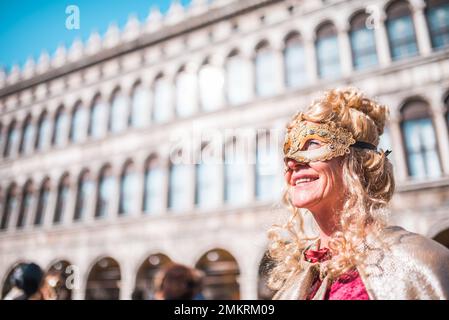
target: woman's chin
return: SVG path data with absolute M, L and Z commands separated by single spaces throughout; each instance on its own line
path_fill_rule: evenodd
M 309 209 L 313 207 L 316 203 L 317 202 L 316 199 L 308 198 L 309 199 L 303 198 L 297 198 L 293 196 L 292 201 L 292 203 L 295 207 L 300 208 Z
M 299 188 L 294 188 L 293 192 L 292 193 L 292 203 L 295 207 L 308 209 L 311 208 L 316 205 L 320 201 L 321 197 L 317 196 L 312 190 L 302 190 Z

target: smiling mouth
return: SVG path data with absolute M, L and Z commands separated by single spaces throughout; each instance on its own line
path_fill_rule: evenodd
M 306 178 L 301 178 L 296 180 L 294 184 L 295 186 L 304 185 L 315 181 L 318 180 L 318 177 L 308 177 Z

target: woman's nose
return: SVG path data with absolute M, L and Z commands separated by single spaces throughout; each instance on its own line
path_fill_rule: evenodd
M 287 162 L 287 167 L 290 169 L 294 170 L 299 164 L 299 163 L 291 159 L 288 159 Z

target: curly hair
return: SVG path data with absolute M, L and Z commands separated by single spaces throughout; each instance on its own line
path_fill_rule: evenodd
M 328 245 L 332 255 L 327 271 L 331 278 L 335 278 L 363 262 L 364 256 L 364 240 L 368 234 L 376 234 L 386 223 L 387 206 L 392 197 L 395 186 L 392 165 L 383 150 L 379 151 L 366 149 L 350 148 L 350 153 L 342 157 L 342 170 L 345 192 L 343 208 L 338 217 L 339 225 L 338 231 L 331 235 Z M 362 92 L 355 88 L 332 89 L 325 93 L 322 98 L 314 101 L 302 114 L 304 119 L 311 122 L 324 123 L 331 121 L 351 132 L 356 140 L 370 143 L 377 146 L 388 116 L 388 108 L 365 96 Z M 269 255 L 275 261 L 275 265 L 270 274 L 268 285 L 274 290 L 279 290 L 290 273 L 301 267 L 298 261 L 305 248 L 315 239 L 306 235 L 304 227 L 304 216 L 310 212 L 306 209 L 295 207 L 292 203 L 288 185 L 283 193 L 283 202 L 292 213 L 285 224 L 273 226 L 269 232 Z M 293 128 L 298 113 L 286 127 L 288 133 Z

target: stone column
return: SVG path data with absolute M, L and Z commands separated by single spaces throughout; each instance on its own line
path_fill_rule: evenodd
M 131 300 L 132 293 L 134 289 L 133 276 L 133 270 L 131 264 L 129 260 L 127 260 L 122 262 L 120 266 L 121 268 L 120 292 L 119 299 L 122 300 Z
M 200 102 L 200 95 L 199 76 L 199 72 L 201 65 L 199 61 L 190 61 L 186 66 L 186 72 L 193 74 L 195 76 L 194 79 L 195 85 L 194 83 L 195 90 L 194 101 L 195 99 L 194 106 L 194 110 L 192 110 L 192 114 L 190 115 L 199 114 L 197 113 L 201 111 Z
M 1 137 L 0 142 L 0 158 L 3 158 L 4 156 L 4 154 L 6 143 L 8 136 L 8 125 L 5 123 L 2 128 L 0 133 Z
M 196 166 L 191 159 L 189 159 L 187 164 L 186 164 L 188 168 L 188 181 L 186 181 L 187 185 L 191 186 L 188 191 L 189 193 L 189 201 L 186 208 L 185 209 L 185 213 L 189 213 L 193 211 L 194 209 L 195 198 L 196 182 L 196 175 L 195 177 L 196 170 Z
M 284 59 L 284 55 L 283 51 L 284 43 L 281 39 L 275 39 L 278 41 L 273 41 L 273 47 L 274 61 L 276 73 L 276 89 L 275 94 L 277 94 L 285 91 L 286 85 L 285 66 Z
M 221 109 L 225 107 L 226 103 L 226 96 L 225 92 L 226 86 L 225 81 L 226 83 L 225 77 L 226 79 L 226 57 L 223 52 L 223 54 L 218 55 L 218 54 L 212 56 L 210 63 L 213 67 L 216 67 L 220 69 L 222 74 L 223 80 L 223 86 L 219 95 L 218 100 L 219 101 L 217 109 Z
M 407 180 L 408 176 L 406 150 L 403 141 L 400 119 L 398 118 L 392 118 L 390 124 L 390 128 L 392 144 L 394 150 L 392 154 L 394 157 L 395 171 L 397 175 L 397 181 L 403 181 Z
M 318 80 L 318 69 L 316 52 L 315 41 L 315 35 L 311 33 L 312 34 L 305 34 L 304 37 L 304 49 L 305 53 L 306 69 L 309 83 L 312 84 L 316 83 Z
M 19 147 L 20 143 L 21 135 L 22 134 L 20 124 L 23 122 L 21 120 L 17 119 L 14 127 L 15 127 L 14 131 L 15 130 L 17 137 L 15 141 L 11 141 L 14 143 L 10 146 L 9 158 L 12 159 L 18 157 L 19 151 Z
M 111 168 L 111 170 L 112 178 L 114 182 L 113 184 L 112 193 L 107 213 L 105 218 L 108 220 L 114 220 L 118 218 L 119 214 L 120 191 L 120 184 L 121 168 L 117 168 L 117 164 Z
M 81 220 L 84 220 L 87 224 L 92 223 L 95 219 L 96 204 L 99 190 L 98 182 L 99 183 L 98 177 L 99 175 L 99 171 L 97 170 L 91 169 L 93 170 L 89 172 L 89 184 L 90 182 L 89 188 L 92 188 L 91 189 L 86 200 L 87 201 L 86 206 L 86 216 L 81 218 Z
M 249 262 L 255 258 L 251 256 L 246 258 L 243 262 L 239 279 L 240 289 L 240 298 L 243 300 L 253 300 L 257 299 L 258 295 L 258 268 L 254 266 L 254 264 Z M 254 252 L 255 255 L 254 250 L 249 250 L 249 252 Z
M 6 229 L 8 233 L 15 233 L 17 230 L 17 223 L 23 199 L 23 190 L 22 185 L 17 185 L 16 188 L 16 194 L 15 198 L 16 200 L 16 204 L 12 211 L 9 214 L 8 220 L 6 225 Z
M 433 111 L 433 117 L 435 126 L 435 130 L 442 167 L 442 171 L 447 175 L 449 175 L 449 147 L 448 126 L 446 118 L 447 113 L 446 106 L 438 106 L 438 109 Z
M 35 144 L 37 133 L 38 128 L 37 117 L 32 117 L 30 123 L 32 132 L 30 140 L 26 141 L 25 139 L 24 144 L 25 142 L 24 149 L 24 154 L 27 155 L 28 155 L 32 154 L 35 149 Z
M 135 202 L 133 205 L 133 209 L 130 213 L 131 216 L 138 216 L 142 214 L 143 210 L 143 202 L 144 190 L 145 178 L 144 180 L 145 174 L 145 159 L 144 159 L 142 160 L 141 160 L 135 164 L 135 177 L 136 189 Z
M 421 55 L 425 56 L 431 53 L 432 51 L 431 41 L 425 14 L 424 11 L 426 5 L 424 0 L 413 0 L 411 1 L 413 13 L 413 19 L 416 32 L 417 42 L 419 49 Z
M 77 193 L 77 177 L 70 175 L 69 178 L 69 188 L 68 193 L 67 202 L 65 205 L 64 215 L 62 218 L 61 224 L 65 226 L 66 226 L 70 225 L 73 220 L 76 203 Z
M 169 91 L 170 91 L 171 95 L 170 104 L 165 107 L 169 109 L 169 114 L 168 119 L 167 119 L 162 122 L 166 122 L 169 121 L 173 119 L 177 116 L 176 111 L 176 73 L 173 69 L 170 73 L 166 73 L 162 79 L 165 81 L 167 81 L 170 87 Z
M 142 75 L 141 81 L 142 91 L 143 89 L 146 93 L 147 101 L 146 100 L 147 105 L 146 106 L 145 119 L 143 119 L 143 123 L 142 127 L 146 127 L 151 124 L 152 119 L 152 115 L 153 95 L 153 90 L 151 90 L 154 79 L 153 75 L 152 74 L 150 79 L 150 77 L 146 75 Z
M 248 203 L 253 203 L 256 199 L 256 176 L 255 172 L 256 166 L 256 134 L 255 130 L 251 129 L 251 130 L 245 138 L 245 149 L 246 155 L 244 155 L 247 162 L 246 167 L 247 167 L 246 172 L 246 179 L 248 191 L 247 196 Z
M 58 192 L 58 185 L 57 180 L 52 177 L 50 184 L 49 192 L 48 196 L 47 205 L 44 211 L 43 228 L 47 229 L 51 228 L 53 224 L 53 220 L 55 212 L 57 200 Z
M 353 70 L 352 55 L 351 45 L 348 32 L 350 28 L 348 23 L 344 23 L 338 30 L 338 39 L 340 59 L 342 75 L 344 77 L 350 76 Z
M 73 300 L 85 300 L 86 284 L 89 270 L 87 269 L 89 262 L 86 258 L 88 257 L 84 257 L 78 261 L 79 264 L 72 266 L 73 270 L 71 274 L 73 280 L 72 297 Z
M 161 169 L 163 177 L 163 182 L 161 186 L 162 191 L 163 189 L 162 195 L 162 199 L 160 199 L 160 200 L 162 204 L 162 209 L 161 213 L 165 213 L 167 211 L 168 205 L 169 182 L 170 176 L 170 166 L 169 159 L 165 158 L 159 158 L 158 161 L 159 161 L 159 165 Z
M 35 186 L 37 185 L 33 184 L 32 195 L 30 203 L 27 211 L 25 214 L 24 229 L 27 230 L 32 230 L 35 218 L 35 217 L 37 210 L 39 194 L 39 189 Z
M 46 151 L 52 148 L 53 144 L 52 143 L 53 136 L 55 128 L 55 119 L 56 111 L 54 110 L 49 110 L 47 116 L 48 125 L 47 130 L 47 140 L 43 142 L 43 146 L 42 151 Z
M 247 65 L 249 69 L 249 73 L 251 76 L 249 80 L 250 81 L 249 85 L 251 89 L 250 94 L 248 98 L 244 103 L 251 101 L 256 97 L 256 78 L 255 57 L 255 51 L 253 45 L 248 43 L 242 50 L 242 58 L 247 61 Z

